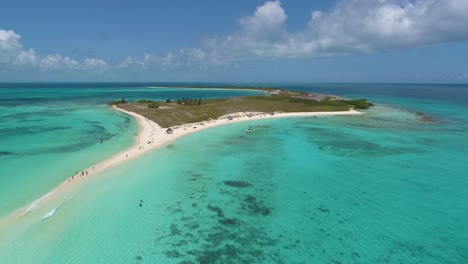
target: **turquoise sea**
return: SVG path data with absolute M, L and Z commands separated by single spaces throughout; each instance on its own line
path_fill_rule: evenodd
M 162 148 L 108 170 L 84 182 L 72 197 L 59 206 L 51 217 L 37 220 L 29 226 L 19 228 L 12 222 L 10 230 L 0 235 L 0 263 L 376 263 L 468 263 L 468 85 L 344 84 L 275 84 L 290 89 L 327 93 L 356 98 L 365 97 L 376 103 L 375 107 L 358 116 L 330 116 L 315 118 L 291 118 L 230 124 L 189 135 Z M 0 206 L 5 213 L 36 198 L 79 168 L 74 167 L 88 165 L 130 145 L 136 129 L 133 121 L 102 106 L 102 101 L 123 97 L 132 99 L 128 94 L 134 89 L 145 91 L 134 100 L 146 95 L 146 88 L 135 84 L 125 88 L 113 88 L 116 83 L 95 90 L 112 90 L 100 100 L 75 100 L 78 96 L 57 95 L 58 100 L 46 101 L 51 113 L 72 105 L 74 110 L 61 116 L 47 117 L 37 125 L 32 122 L 35 102 L 16 105 L 1 101 L 1 143 Z M 66 136 L 75 137 L 97 133 L 87 121 L 99 122 L 109 136 L 103 144 L 94 143 L 36 159 L 33 150 L 67 143 Z M 21 142 L 8 134 L 8 128 L 38 126 L 25 133 Z M 63 178 L 44 173 L 56 167 L 65 173 Z M 22 123 L 11 118 L 22 111 L 28 113 Z M 14 172 L 34 167 L 28 177 Z M 92 88 L 74 87 L 76 92 L 91 93 Z M 37 136 L 42 145 L 24 144 Z M 11 166 L 13 158 L 24 159 L 21 165 Z M 54 127 L 71 127 L 42 132 L 33 131 Z M 10 88 L 11 98 L 20 98 L 15 89 Z M 43 133 L 56 134 L 52 143 Z M 254 132 L 248 135 L 243 132 L 249 125 Z M 18 153 L 30 153 L 30 161 Z M 122 96 L 117 93 L 121 89 L 129 92 Z M 54 87 L 58 93 L 66 87 Z M 67 122 L 69 116 L 75 122 Z M 212 96 L 234 96 L 228 94 Z
M 129 101 L 144 99 L 161 100 L 187 97 L 216 98 L 255 94 L 259 92 L 249 91 L 212 90 L 147 88 L 151 84 L 119 84 L 79 83 L 75 84 L 57 83 L 31 83 L 27 84 L 0 84 L 0 202 L 0 217 L 46 193 L 75 173 L 109 157 L 131 146 L 137 129 L 136 123 L 132 118 L 112 110 L 105 105 L 108 102 L 124 98 Z M 102 138 L 103 144 L 99 143 Z

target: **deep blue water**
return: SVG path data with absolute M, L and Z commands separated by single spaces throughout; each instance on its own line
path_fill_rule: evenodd
M 44 103 L 65 104 L 75 103 L 80 104 L 88 104 L 101 105 L 111 101 L 123 98 L 129 101 L 135 101 L 140 99 L 155 100 L 162 100 L 169 99 L 176 100 L 184 97 L 189 98 L 207 98 L 205 99 L 228 97 L 234 97 L 252 94 L 257 94 L 259 92 L 243 90 L 230 90 L 232 91 L 213 89 L 204 91 L 193 89 L 152 89 L 147 87 L 166 87 L 168 84 L 134 83 L 0 83 L 0 106 L 8 106 L 39 105 Z M 179 86 L 187 87 L 187 84 L 180 84 Z M 177 84 L 172 84 L 172 86 L 177 86 Z M 210 86 L 212 89 L 217 87 Z

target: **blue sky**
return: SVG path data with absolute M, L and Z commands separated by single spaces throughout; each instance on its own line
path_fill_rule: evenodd
M 226 82 L 447 82 L 468 83 L 468 11 L 468 0 L 362 0 L 268 1 L 248 0 L 230 1 L 202 0 L 78 1 L 50 1 L 45 2 L 16 0 L 1 4 L 0 29 L 0 81 L 203 81 Z

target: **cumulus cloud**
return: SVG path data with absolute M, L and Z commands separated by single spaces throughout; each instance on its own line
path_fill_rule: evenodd
M 226 59 L 243 59 L 252 56 L 268 56 L 275 53 L 278 47 L 287 43 L 289 34 L 286 29 L 285 23 L 287 19 L 287 16 L 279 1 L 268 1 L 263 5 L 258 7 L 253 15 L 239 19 L 239 31 L 223 37 L 214 38 L 205 40 L 202 44 L 202 50 L 211 57 L 216 57 Z
M 146 53 L 138 57 L 127 57 L 117 63 L 109 64 L 101 58 L 88 58 L 78 60 L 59 54 L 39 55 L 32 49 L 25 49 L 20 42 L 21 36 L 11 30 L 0 30 L 0 67 L 15 67 L 32 68 L 42 71 L 61 71 L 68 70 L 95 73 L 103 73 L 115 70 L 142 70 L 149 71 L 197 65 L 203 67 L 224 64 L 239 60 L 274 58 L 299 58 L 340 54 L 376 52 L 382 50 L 407 48 L 444 43 L 468 41 L 468 0 L 340 0 L 327 10 L 313 10 L 308 20 L 304 22 L 302 29 L 294 32 L 287 31 L 288 14 L 279 1 L 268 1 L 257 7 L 251 14 L 238 19 L 238 30 L 222 36 L 204 39 L 199 47 L 188 47 L 172 50 L 162 54 L 152 54 Z
M 316 10 L 311 12 L 310 19 L 301 32 L 290 33 L 286 29 L 287 16 L 279 1 L 269 1 L 258 7 L 253 15 L 240 20 L 238 32 L 228 35 L 223 38 L 209 40 L 205 46 L 206 52 L 215 51 L 228 57 L 295 57 L 325 55 L 359 52 L 371 52 L 381 50 L 411 47 L 448 42 L 468 41 L 468 0 L 342 0 L 329 10 L 325 11 Z
M 312 13 L 311 19 L 305 31 L 298 36 L 293 36 L 304 47 L 303 52 L 310 54 L 350 52 L 367 52 L 387 49 L 411 47 L 445 42 L 464 41 L 468 40 L 468 27 L 464 26 L 468 23 L 468 5 L 466 0 L 423 0 L 409 1 L 387 0 L 350 0 L 341 2 L 328 12 L 324 13 L 317 11 Z
M 144 54 L 144 58 L 128 57 L 118 64 L 118 67 L 138 68 L 145 69 L 157 67 L 172 68 L 181 67 L 189 65 L 196 65 L 205 67 L 209 65 L 219 65 L 232 60 L 243 59 L 250 55 L 256 55 L 260 56 L 274 52 L 274 44 L 281 45 L 287 40 L 288 34 L 286 30 L 285 23 L 287 16 L 279 1 L 270 1 L 258 7 L 253 15 L 244 17 L 238 20 L 240 28 L 239 32 L 220 38 L 205 39 L 201 44 L 201 48 L 193 48 L 187 47 L 169 51 L 164 54 Z
M 328 10 L 315 10 L 311 12 L 309 20 L 304 22 L 303 29 L 293 33 L 287 30 L 287 22 L 288 16 L 280 1 L 268 1 L 258 7 L 251 15 L 240 18 L 238 22 L 238 30 L 223 36 L 205 39 L 199 48 L 186 48 L 170 51 L 163 55 L 147 54 L 142 59 L 134 58 L 127 58 L 119 66 L 138 67 L 148 69 L 155 65 L 159 67 L 174 67 L 182 65 L 195 65 L 220 64 L 240 60 L 275 58 L 297 58 L 355 53 L 365 53 L 386 50 L 408 48 L 443 43 L 468 41 L 468 0 L 340 0 Z
M 13 64 L 18 65 L 36 65 L 38 61 L 38 57 L 36 55 L 34 50 L 30 49 L 26 51 L 25 50 L 21 50 L 16 56 L 16 57 L 13 62 Z
M 97 58 L 85 58 L 83 64 L 83 66 L 87 69 L 98 71 L 104 71 L 108 70 L 108 65 L 104 60 Z
M 254 14 L 250 16 L 240 19 L 239 22 L 242 31 L 240 36 L 244 37 L 248 37 L 263 41 L 272 43 L 284 41 L 284 37 L 286 37 L 286 33 L 285 24 L 287 16 L 284 10 L 281 6 L 279 1 L 277 2 L 267 2 L 263 5 L 258 7 Z
M 223 58 L 218 57 L 216 53 L 213 51 L 208 52 L 200 48 L 183 48 L 171 51 L 161 54 L 154 54 L 144 53 L 143 58 L 129 56 L 118 63 L 115 67 L 119 69 L 146 70 L 159 70 L 163 69 L 167 70 L 189 66 L 200 66 L 205 67 L 209 65 L 218 65 L 223 63 Z
M 24 49 L 20 41 L 21 36 L 13 31 L 0 29 L 0 66 L 9 69 L 11 68 L 16 69 L 34 69 L 43 72 L 52 72 L 72 70 L 77 70 L 87 72 L 101 72 L 105 71 L 109 68 L 107 63 L 103 60 L 98 58 L 85 58 L 82 62 L 60 54 L 51 54 L 39 57 L 33 49 Z
M 68 57 L 64 57 L 59 54 L 56 54 L 52 55 L 48 55 L 41 59 L 40 60 L 38 65 L 39 69 L 46 71 L 55 71 L 65 69 L 79 69 L 81 65 L 80 64 L 79 62 Z
M 21 51 L 22 50 L 22 46 L 19 40 L 20 40 L 20 36 L 13 31 L 11 30 L 4 30 L 0 29 L 0 63 L 8 63 L 12 62 Z

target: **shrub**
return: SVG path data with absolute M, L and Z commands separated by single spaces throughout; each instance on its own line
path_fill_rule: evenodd
M 200 105 L 202 104 L 202 100 L 200 97 L 199 99 L 193 98 L 181 98 L 183 99 L 178 99 L 177 103 L 180 104 L 191 106 L 194 105 Z
M 128 102 L 123 98 L 119 99 L 121 100 L 112 101 L 107 103 L 109 105 L 124 104 Z
M 141 99 L 136 102 L 138 103 L 151 103 L 155 101 L 149 100 Z
M 375 106 L 371 103 L 366 101 L 368 100 L 364 99 L 359 99 L 357 100 L 347 100 L 347 103 L 351 104 L 349 105 L 354 105 L 354 108 L 357 109 L 367 109 L 372 106 Z
M 148 104 L 148 108 L 159 108 L 160 104 L 159 106 L 159 103 L 155 102 L 152 102 Z

